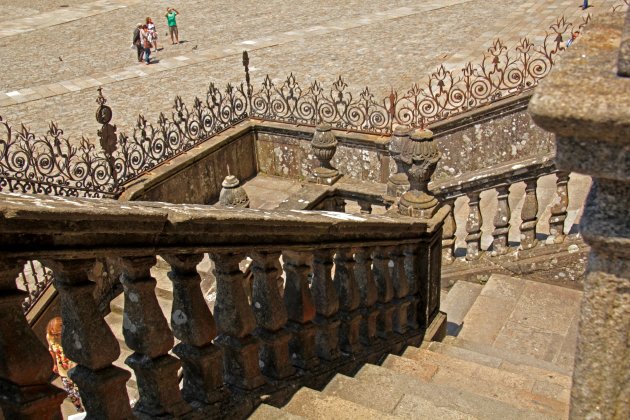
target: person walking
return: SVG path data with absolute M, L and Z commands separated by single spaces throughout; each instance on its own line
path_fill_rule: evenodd
M 144 53 L 144 57 L 146 62 L 146 66 L 150 64 L 151 44 L 151 35 L 148 29 L 146 24 L 143 24 L 140 32 L 141 42 L 143 47 Z
M 152 41 L 152 45 L 154 49 L 154 52 L 158 52 L 158 47 L 157 42 L 158 38 L 158 34 L 154 23 L 150 17 L 147 17 L 146 20 L 147 28 L 151 35 Z
M 588 2 L 588 0 L 584 0 L 583 3 L 582 9 L 585 10 L 589 7 Z
M 142 44 L 141 41 L 141 37 L 140 33 L 142 28 L 142 24 L 140 23 L 139 22 L 133 32 L 133 45 L 136 47 L 137 51 L 137 56 L 138 62 L 142 62 L 143 60 L 144 49 Z
M 53 372 L 59 376 L 61 380 L 64 389 L 68 395 L 67 397 L 72 403 L 78 412 L 84 412 L 84 410 L 77 386 L 68 376 L 68 371 L 77 365 L 66 357 L 61 343 L 61 339 L 63 323 L 61 317 L 54 317 L 48 322 L 46 330 L 46 337 L 49 347 L 49 351 L 54 361 L 53 368 Z
M 165 15 L 169 29 L 169 33 L 171 38 L 171 44 L 179 44 L 178 34 L 178 30 L 176 20 L 176 16 L 180 13 L 176 9 L 167 7 L 167 12 Z

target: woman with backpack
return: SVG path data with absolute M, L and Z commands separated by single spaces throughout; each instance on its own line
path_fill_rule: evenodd
M 140 32 L 141 44 L 144 49 L 144 54 L 146 65 L 150 65 L 150 55 L 151 51 L 152 39 L 151 33 L 148 29 L 147 25 L 144 23 Z

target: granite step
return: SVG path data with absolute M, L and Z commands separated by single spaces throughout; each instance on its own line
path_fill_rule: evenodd
M 266 404 L 262 404 L 253 412 L 249 419 L 256 420 L 295 420 L 304 419 L 304 417 L 292 414 L 282 409 L 277 408 Z
M 567 373 L 559 372 L 556 366 L 551 364 L 551 369 L 545 368 L 528 363 L 529 358 L 525 356 L 521 357 L 517 353 L 496 350 L 494 356 L 479 352 L 455 345 L 451 345 L 441 342 L 431 342 L 427 348 L 433 352 L 473 362 L 490 367 L 524 375 L 535 380 L 545 380 L 550 382 L 554 385 L 570 390 L 572 383 L 572 377 Z M 540 360 L 534 358 L 534 362 L 538 365 L 545 365 L 547 364 L 536 363 Z
M 417 418 L 455 420 L 472 420 L 476 417 L 445 407 L 440 407 L 428 400 L 421 397 L 407 394 L 400 389 L 381 387 L 368 381 L 337 374 L 322 391 L 323 394 L 338 397 L 387 414 L 391 414 L 401 418 Z M 404 404 L 400 404 L 402 397 L 406 397 Z M 378 397 L 375 399 L 375 390 L 378 390 Z
M 396 417 L 355 403 L 341 398 L 330 395 L 326 395 L 310 388 L 303 387 L 293 396 L 289 403 L 284 406 L 282 410 L 289 413 L 308 419 L 315 420 L 345 420 L 366 419 L 395 419 Z
M 462 324 L 466 315 L 483 289 L 483 285 L 470 282 L 458 281 L 445 295 L 441 303 L 441 310 L 447 314 L 447 335 L 457 336 L 463 325 Z
M 430 401 L 438 407 L 442 407 L 457 411 L 481 419 L 548 419 L 549 417 L 535 411 L 521 409 L 492 398 L 482 396 L 455 386 L 449 386 L 437 383 L 430 383 L 409 372 L 402 372 L 393 370 L 386 367 L 367 364 L 355 375 L 355 379 L 371 383 L 375 389 L 389 389 L 404 394 L 397 407 L 400 413 L 407 412 L 413 408 L 417 397 Z
M 576 346 L 579 315 L 579 310 L 583 293 L 579 291 L 542 283 L 501 275 L 492 275 L 464 318 L 461 330 L 457 336 L 457 340 L 461 339 L 480 344 L 482 348 L 491 348 L 499 350 L 504 354 L 514 353 L 543 361 L 548 363 L 538 367 L 551 370 L 550 365 L 554 365 L 564 371 L 572 371 Z M 479 346 L 470 350 L 479 351 Z
M 471 378 L 480 377 L 499 385 L 540 395 L 568 404 L 570 396 L 571 380 L 568 376 L 545 371 L 537 373 L 533 367 L 531 372 L 527 373 L 527 367 L 514 371 L 469 360 L 459 357 L 431 351 L 430 349 L 418 349 L 410 346 L 401 356 L 417 361 L 437 366 L 441 369 L 455 370 L 459 374 L 470 376 Z
M 502 359 L 507 362 L 513 365 L 527 366 L 558 373 L 570 377 L 572 376 L 572 370 L 561 367 L 553 363 L 527 355 L 520 354 L 516 352 L 508 352 L 504 350 L 494 348 L 486 344 L 460 338 L 461 337 L 447 337 L 442 343 L 458 348 L 471 351 L 491 357 Z
M 415 377 L 420 380 L 432 384 L 446 385 L 499 401 L 521 409 L 540 413 L 546 416 L 554 418 L 565 418 L 568 414 L 568 401 L 563 401 L 533 392 L 534 381 L 524 377 L 477 364 L 475 369 L 471 368 L 472 362 L 462 361 L 455 362 L 451 357 L 451 364 L 445 362 L 446 356 L 440 355 L 444 358 L 441 364 L 429 357 L 423 358 L 417 355 L 419 360 L 409 358 L 412 354 L 408 352 L 408 357 L 401 357 L 390 354 L 385 360 L 382 366 L 394 371 Z

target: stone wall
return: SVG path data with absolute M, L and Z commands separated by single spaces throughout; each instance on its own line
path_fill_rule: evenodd
M 213 138 L 154 170 L 130 184 L 121 199 L 207 204 L 216 202 L 222 182 L 228 171 L 242 181 L 261 173 L 301 180 L 308 179 L 317 161 L 311 152 L 310 144 L 315 128 L 251 120 Z M 550 134 L 535 126 L 526 110 L 530 95 L 525 94 L 518 97 L 499 101 L 489 106 L 431 126 L 442 156 L 432 180 L 437 181 L 495 166 L 511 161 L 518 161 L 554 151 Z M 387 151 L 388 136 L 369 135 L 336 130 L 334 133 L 339 143 L 332 163 L 342 174 L 360 181 L 386 183 L 390 174 L 396 168 Z
M 253 177 L 258 171 L 257 166 L 254 136 L 249 123 L 244 123 L 226 132 L 219 135 L 181 155 L 166 164 L 156 168 L 141 178 L 131 183 L 121 197 L 122 200 L 160 201 L 160 202 L 205 204 L 213 203 L 218 199 L 221 188 L 221 184 L 228 172 L 241 180 Z
M 534 124 L 526 110 L 531 93 L 500 101 L 483 108 L 431 126 L 442 155 L 433 179 L 440 180 L 513 161 L 518 161 L 554 151 L 552 136 Z M 267 174 L 305 180 L 309 175 L 316 160 L 310 151 L 310 143 L 314 130 L 310 128 L 271 123 L 256 123 L 256 147 L 260 171 Z M 349 133 L 336 130 L 334 134 L 339 142 L 332 164 L 342 173 L 355 179 L 363 181 L 387 182 L 390 172 L 395 169 L 386 150 L 389 137 Z
M 272 175 L 298 179 L 304 179 L 308 178 L 317 162 L 310 149 L 310 142 L 313 137 L 314 129 L 275 123 L 258 123 L 256 127 L 256 147 L 260 172 Z M 377 182 L 386 182 L 389 175 L 389 158 L 386 146 L 389 137 L 358 134 L 335 131 L 334 133 L 339 143 L 332 164 L 342 173 L 359 180 Z
M 442 156 L 432 180 L 437 181 L 501 164 L 506 162 L 522 160 L 554 151 L 553 136 L 536 126 L 527 112 L 527 107 L 531 94 L 526 94 L 516 97 L 497 102 L 485 108 L 434 125 L 430 127 L 434 132 Z

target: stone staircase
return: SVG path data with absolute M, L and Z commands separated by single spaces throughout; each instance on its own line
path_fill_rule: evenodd
M 424 343 L 421 348 L 408 347 L 401 356 L 389 355 L 380 366 L 366 364 L 352 377 L 338 374 L 320 391 L 302 387 L 282 409 L 263 404 L 251 415 L 252 419 L 348 419 L 363 418 L 522 419 L 568 418 L 573 357 L 577 332 L 577 316 L 582 292 L 505 276 L 493 275 L 485 285 L 462 282 L 456 283 L 443 300 L 441 309 L 449 314 L 448 335 L 443 342 Z

